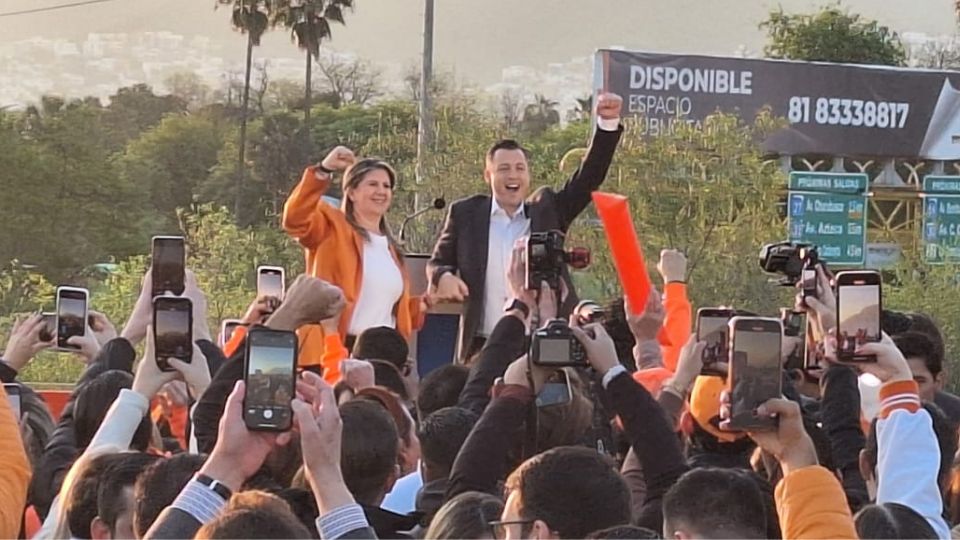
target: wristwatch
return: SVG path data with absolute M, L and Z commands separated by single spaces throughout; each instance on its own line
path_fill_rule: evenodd
M 232 496 L 232 490 L 222 483 L 202 473 L 199 473 L 194 476 L 196 481 L 212 490 L 224 499 L 229 501 Z
M 505 306 L 504 311 L 509 312 L 513 310 L 518 310 L 522 312 L 524 318 L 529 318 L 530 314 L 530 310 L 529 306 L 521 300 L 516 298 L 509 303 Z

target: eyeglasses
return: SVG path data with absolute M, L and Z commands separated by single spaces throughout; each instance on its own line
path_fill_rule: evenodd
M 512 525 L 528 525 L 534 523 L 534 520 L 527 519 L 529 520 L 495 521 L 491 521 L 487 523 L 492 529 L 494 536 L 497 540 L 502 540 L 506 538 L 507 526 Z

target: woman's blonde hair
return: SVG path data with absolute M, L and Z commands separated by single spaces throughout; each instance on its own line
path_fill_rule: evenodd
M 341 208 L 345 215 L 348 222 L 364 240 L 370 241 L 370 232 L 358 224 L 355 216 L 353 203 L 349 197 L 349 193 L 359 185 L 369 173 L 379 169 L 386 172 L 390 180 L 391 190 L 395 189 L 397 176 L 395 171 L 387 162 L 374 158 L 366 158 L 357 161 L 345 171 L 342 180 L 342 188 L 343 196 Z M 402 255 L 401 248 L 395 239 L 386 220 L 386 215 L 380 219 L 379 230 L 387 239 L 389 243 L 398 253 Z

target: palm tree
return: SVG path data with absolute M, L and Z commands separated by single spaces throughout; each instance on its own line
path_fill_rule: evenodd
M 245 75 L 242 104 L 237 180 L 234 208 L 234 217 L 240 222 L 240 216 L 243 184 L 245 172 L 245 156 L 248 109 L 253 47 L 259 46 L 261 38 L 268 28 L 270 23 L 270 13 L 275 9 L 274 5 L 276 0 L 217 0 L 218 5 L 230 5 L 232 9 L 231 23 L 234 28 L 247 35 L 247 46 L 245 64 Z
M 276 12 L 274 24 L 281 25 L 291 30 L 291 37 L 306 54 L 304 114 L 304 132 L 309 142 L 310 136 L 310 111 L 312 103 L 312 62 L 319 57 L 319 50 L 322 41 L 332 37 L 331 21 L 344 25 L 344 11 L 353 8 L 353 0 L 282 0 Z

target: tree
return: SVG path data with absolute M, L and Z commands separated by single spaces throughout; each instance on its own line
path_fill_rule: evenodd
M 905 64 L 906 54 L 898 34 L 874 20 L 864 19 L 860 15 L 841 10 L 839 5 L 823 6 L 816 14 L 787 14 L 781 8 L 771 12 L 768 19 L 759 25 L 767 31 L 768 39 L 764 52 L 767 57 L 810 61 L 901 66 Z
M 919 44 L 909 47 L 909 65 L 913 67 L 946 70 L 955 70 L 960 68 L 960 39 L 956 36 L 951 36 L 926 40 Z
M 521 131 L 528 136 L 535 136 L 543 133 L 550 127 L 560 124 L 560 115 L 557 109 L 558 103 L 548 99 L 544 95 L 537 94 L 535 97 L 535 102 L 524 107 L 523 119 L 521 123 Z
M 247 123 L 253 47 L 259 46 L 262 36 L 269 27 L 271 13 L 274 8 L 274 0 L 218 0 L 218 5 L 232 5 L 232 14 L 231 21 L 233 28 L 247 34 L 247 43 L 241 117 L 240 138 L 238 149 L 236 193 L 234 204 L 234 214 L 239 220 L 241 212 L 241 196 L 245 171 L 245 156 Z
M 137 84 L 132 86 L 120 88 L 109 99 L 109 105 L 105 107 L 102 122 L 108 134 L 108 146 L 111 151 L 120 150 L 129 141 L 135 138 L 145 130 L 157 125 L 163 117 L 169 114 L 185 112 L 188 104 L 176 95 L 157 95 L 147 84 Z
M 331 21 L 344 25 L 344 10 L 353 8 L 353 0 L 284 0 L 283 4 L 277 12 L 275 22 L 289 29 L 298 47 L 306 53 L 304 111 L 304 119 L 305 133 L 310 127 L 310 114 L 312 106 L 312 62 L 319 57 L 320 43 L 332 36 Z
M 366 61 L 355 58 L 347 58 L 334 54 L 328 54 L 317 59 L 317 65 L 325 80 L 325 88 L 336 100 L 337 106 L 344 104 L 365 105 L 371 100 L 383 94 L 380 82 L 382 73 Z
M 171 75 L 166 79 L 164 85 L 170 94 L 180 99 L 186 106 L 188 110 L 195 111 L 211 103 L 211 89 L 203 80 L 200 76 L 193 72 L 179 72 Z

